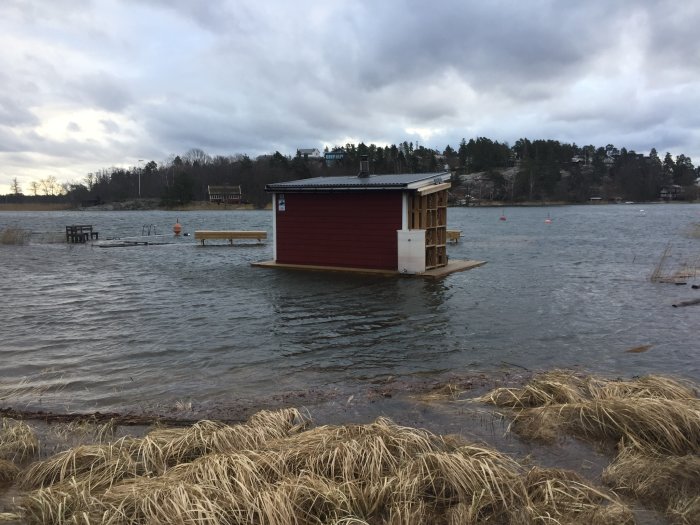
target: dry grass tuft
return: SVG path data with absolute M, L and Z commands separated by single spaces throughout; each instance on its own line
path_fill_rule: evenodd
M 586 438 L 620 441 L 673 454 L 697 453 L 700 448 L 700 401 L 696 396 L 697 389 L 692 384 L 659 376 L 648 376 L 628 381 L 581 378 L 569 373 L 556 371 L 538 376 L 521 389 L 498 389 L 477 400 L 517 409 L 511 428 L 524 438 L 548 441 L 567 433 Z
M 85 487 L 72 480 L 66 483 L 60 483 L 50 487 L 41 489 L 25 496 L 20 509 L 23 523 L 36 524 L 88 524 L 87 514 L 93 506 L 94 499 Z
M 552 443 L 559 439 L 564 435 L 563 431 L 566 425 L 566 423 L 560 415 L 559 407 L 546 406 L 542 407 L 523 409 L 515 414 L 509 427 L 509 431 L 511 430 L 524 439 L 546 443 Z
M 282 482 L 261 493 L 258 500 L 257 511 L 258 522 L 263 523 L 283 524 L 288 523 L 332 523 L 352 516 L 351 509 L 352 505 L 347 493 L 342 490 L 340 485 L 330 480 L 308 473 Z
M 639 450 L 632 448 L 624 448 L 615 460 L 603 473 L 603 481 L 617 491 L 633 497 L 657 509 L 684 509 L 700 511 L 700 506 L 694 507 L 693 502 L 700 498 L 700 457 L 696 455 L 674 456 L 655 454 L 642 454 Z M 678 510 L 672 512 L 668 510 L 668 514 L 677 514 Z M 700 523 L 699 519 L 693 523 Z
M 28 243 L 31 236 L 31 231 L 19 228 L 9 227 L 1 230 L 0 233 L 0 244 L 11 245 L 24 245 Z
M 434 523 L 434 513 L 428 509 L 428 505 L 424 502 L 419 500 L 415 502 L 406 502 L 393 506 L 388 509 L 388 515 L 384 523 L 387 525 L 404 525 L 427 524 Z
M 597 400 L 587 403 L 564 405 L 558 408 L 558 415 L 564 422 L 565 429 L 572 434 L 595 439 L 619 441 L 638 448 L 669 454 L 697 454 L 700 450 L 700 402 L 647 398 L 636 398 L 633 403 L 623 399 L 613 399 Z
M 0 428 L 0 459 L 5 459 L 13 461 L 21 461 L 33 455 L 38 451 L 39 445 L 38 441 L 34 433 L 26 423 L 7 418 L 3 418 Z
M 230 425 L 204 420 L 186 428 L 172 429 L 161 429 L 153 431 L 136 444 L 134 454 L 145 466 L 148 473 L 163 473 L 169 468 L 177 464 L 190 461 L 207 454 L 220 453 L 263 448 L 269 441 L 286 438 L 303 430 L 309 423 L 309 418 L 296 409 L 284 409 L 275 412 L 262 411 L 254 415 L 246 424 Z
M 109 441 L 114 438 L 114 434 L 117 426 L 112 418 L 105 423 L 98 423 L 93 419 L 88 419 L 53 425 L 51 429 L 53 436 L 58 440 L 64 443 L 71 442 L 75 442 L 75 444 L 96 443 L 104 443 Z
M 504 521 L 510 509 L 524 508 L 527 497 L 519 477 L 520 467 L 516 462 L 494 450 L 473 446 L 465 446 L 453 452 L 434 452 L 422 454 L 408 463 L 398 474 L 400 484 L 405 487 L 404 492 L 412 500 L 418 499 L 423 501 L 435 510 L 439 511 L 461 503 L 469 503 L 473 508 L 473 514 L 479 519 L 495 518 L 496 522 Z
M 286 472 L 306 471 L 341 482 L 347 482 L 361 479 L 377 482 L 397 469 L 404 461 L 423 453 L 443 451 L 449 448 L 444 439 L 427 431 L 399 426 L 385 418 L 379 418 L 373 423 L 368 425 L 322 426 L 300 434 L 281 444 L 286 457 Z
M 500 407 L 519 408 L 537 407 L 552 404 L 581 402 L 586 398 L 587 390 L 585 380 L 571 372 L 556 370 L 537 375 L 531 382 L 521 388 L 499 388 L 475 400 L 481 402 L 490 403 Z
M 179 465 L 168 472 L 168 478 L 188 483 L 215 486 L 229 494 L 251 501 L 255 493 L 268 485 L 273 485 L 286 477 L 282 465 L 275 455 L 252 451 L 245 451 L 240 453 L 210 454 L 197 459 L 193 462 Z
M 4 459 L 0 459 L 0 483 L 6 483 L 14 481 L 19 473 L 19 468 L 12 462 Z
M 94 522 L 107 524 L 138 523 L 217 524 L 230 522 L 227 517 L 231 514 L 223 506 L 220 491 L 212 487 L 179 481 L 175 482 L 166 478 L 135 478 L 113 487 L 103 494 L 99 501 L 91 510 Z
M 18 514 L 14 513 L 10 513 L 0 512 L 0 522 L 11 522 L 15 523 L 20 522 L 21 516 Z
M 682 525 L 697 525 L 700 521 L 700 496 L 689 499 L 677 499 L 671 502 L 671 503 L 667 510 L 667 515 L 675 523 Z
M 271 434 L 277 432 L 278 437 L 285 437 L 292 434 L 295 434 L 308 428 L 311 423 L 310 416 L 295 408 L 288 408 L 275 411 L 262 410 L 256 413 L 248 420 L 248 425 L 254 427 L 261 427 L 270 430 Z
M 568 523 L 585 523 L 593 525 L 620 524 L 634 524 L 634 518 L 630 509 L 620 503 L 616 498 L 593 487 L 574 472 L 557 469 L 546 469 L 535 467 L 527 475 L 525 479 L 528 494 L 531 504 L 531 521 L 537 523 L 546 523 L 550 521 Z
M 646 398 L 680 400 L 697 399 L 697 391 L 694 385 L 688 382 L 656 375 L 650 375 L 627 381 L 619 380 L 604 380 L 593 378 L 588 378 L 588 387 L 592 399 L 632 398 Z
M 603 379 L 592 377 L 583 378 L 571 372 L 556 370 L 537 375 L 526 385 L 520 388 L 498 388 L 483 396 L 479 397 L 476 401 L 493 404 L 497 406 L 517 409 L 586 402 L 594 399 L 629 398 L 643 397 L 680 400 L 697 398 L 697 388 L 691 383 L 656 375 L 651 375 L 627 381 Z
M 354 517 L 345 517 L 347 518 L 342 518 L 334 522 L 333 525 L 370 525 L 369 523 L 361 519 Z
M 487 447 L 468 445 L 421 430 L 400 426 L 383 417 L 368 425 L 323 426 L 309 429 L 309 420 L 294 410 L 258 413 L 245 424 L 231 426 L 206 420 L 187 428 L 157 429 L 140 439 L 123 438 L 113 443 L 78 446 L 32 465 L 21 477 L 21 486 L 36 488 L 24 497 L 20 509 L 24 523 L 103 524 L 152 523 L 207 524 L 265 523 L 269 524 L 406 525 L 417 523 L 527 523 L 545 521 L 568 523 L 602 523 L 603 516 L 611 523 L 626 523 L 627 509 L 599 490 L 589 486 L 573 474 L 542 469 L 527 471 L 511 458 Z
M 426 402 L 448 400 L 456 400 L 465 392 L 458 385 L 451 383 L 447 383 L 436 388 L 428 392 L 413 396 L 418 400 Z
M 687 401 L 648 398 L 639 398 L 632 401 L 611 398 L 572 404 L 547 406 L 523 410 L 515 415 L 511 428 L 523 438 L 550 441 L 568 433 L 584 438 L 625 443 L 639 448 L 671 454 L 697 454 L 700 449 L 700 403 L 696 401 Z
M 122 479 L 138 475 L 142 472 L 142 468 L 130 455 L 130 442 L 128 438 L 123 438 L 112 444 L 96 445 L 81 445 L 57 454 L 46 460 L 33 463 L 20 477 L 20 486 L 26 489 L 46 487 L 73 479 L 85 480 L 89 489 L 105 488 Z
M 556 400 L 556 396 L 534 395 L 543 390 L 540 376 L 521 389 L 497 390 L 479 400 L 516 408 L 511 429 L 524 438 L 551 441 L 567 434 L 585 438 L 616 443 L 619 447 L 617 459 L 604 471 L 603 481 L 616 491 L 638 499 L 647 505 L 663 510 L 676 523 L 700 523 L 700 400 L 697 396 L 697 387 L 690 383 L 659 376 L 648 376 L 627 381 L 592 378 L 572 378 L 570 387 L 560 387 L 557 392 L 579 392 L 581 399 L 569 395 L 569 401 Z M 614 519 L 626 524 L 629 518 L 627 510 L 612 502 L 601 506 L 599 500 L 589 498 L 590 493 L 587 488 L 575 499 L 596 505 L 594 509 L 577 508 L 578 516 L 587 516 L 585 522 L 606 523 Z M 548 493 L 553 483 L 551 479 L 547 481 Z M 568 494 L 575 494 L 574 487 L 569 487 Z M 538 499 L 531 492 L 530 499 Z M 567 377 L 558 376 L 565 382 Z

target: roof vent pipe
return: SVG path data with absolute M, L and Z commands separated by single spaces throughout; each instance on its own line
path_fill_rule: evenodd
M 369 170 L 369 164 L 368 157 L 367 155 L 363 155 L 361 156 L 360 165 L 360 170 L 358 174 L 358 177 L 362 178 L 371 176 L 370 175 Z

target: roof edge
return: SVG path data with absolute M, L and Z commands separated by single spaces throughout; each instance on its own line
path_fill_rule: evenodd
M 438 173 L 416 174 L 420 178 L 413 180 L 391 182 L 392 177 L 410 177 L 415 174 L 374 174 L 369 178 L 357 179 L 353 177 L 344 176 L 340 177 L 318 177 L 293 181 L 265 184 L 265 191 L 270 193 L 291 192 L 366 191 L 389 191 L 414 190 L 425 186 L 442 183 L 451 177 L 451 172 L 436 172 Z M 386 180 L 378 179 L 383 176 Z

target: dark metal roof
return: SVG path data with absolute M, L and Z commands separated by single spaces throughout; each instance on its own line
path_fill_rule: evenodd
M 265 186 L 265 190 L 269 192 L 297 191 L 352 190 L 400 190 L 413 186 L 418 187 L 436 182 L 441 182 L 449 180 L 450 172 L 442 172 L 438 173 L 398 174 L 372 175 L 368 177 L 349 176 L 335 177 L 319 177 L 269 184 Z

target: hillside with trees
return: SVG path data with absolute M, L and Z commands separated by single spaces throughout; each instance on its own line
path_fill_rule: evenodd
M 15 178 L 12 185 L 12 193 L 4 197 L 5 202 L 67 202 L 77 207 L 139 199 L 156 199 L 164 208 L 206 200 L 208 185 L 240 185 L 245 202 L 261 208 L 271 200 L 264 190 L 266 184 L 311 177 L 347 175 L 357 173 L 361 156 L 367 155 L 370 161 L 370 172 L 379 174 L 438 172 L 448 168 L 453 174 L 452 198 L 455 204 L 485 203 L 491 201 L 510 203 L 553 201 L 579 203 L 594 198 L 606 201 L 696 200 L 699 196 L 697 181 L 700 171 L 693 166 L 690 158 L 682 154 L 674 158 L 667 152 L 662 159 L 654 148 L 646 155 L 611 145 L 600 147 L 561 143 L 557 141 L 520 139 L 512 146 L 483 137 L 462 140 L 456 149 L 448 145 L 442 152 L 409 142 L 388 146 L 349 144 L 333 149 L 342 157 L 328 164 L 323 157 L 287 156 L 277 152 L 252 159 L 246 155 L 210 156 L 200 149 L 193 149 L 159 164 L 153 160 L 130 168 L 106 168 L 86 175 L 82 181 L 60 184 L 52 177 L 31 183 L 28 194 L 23 192 Z

